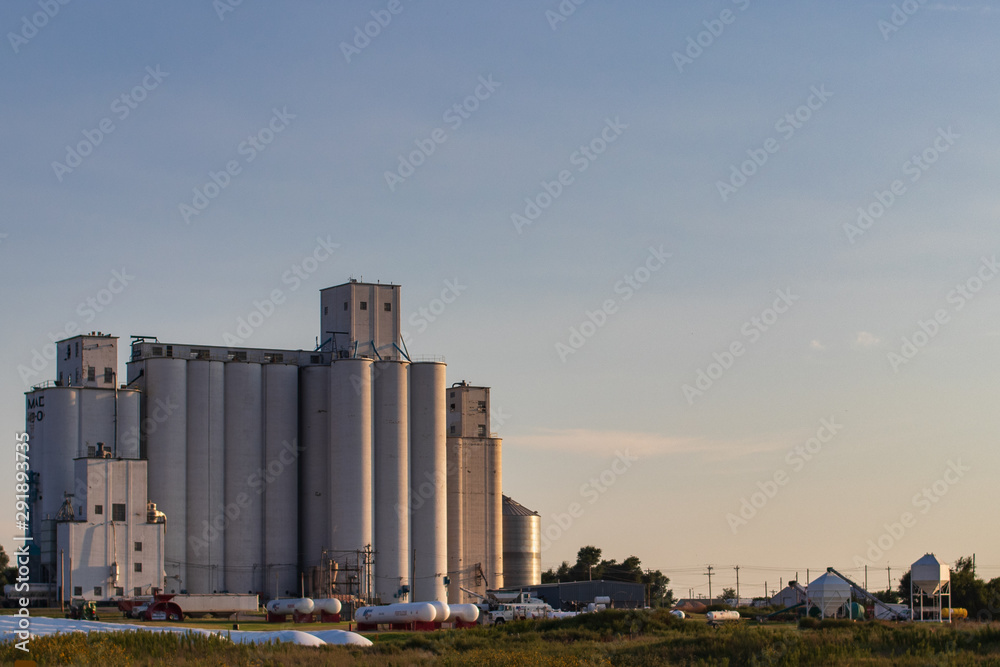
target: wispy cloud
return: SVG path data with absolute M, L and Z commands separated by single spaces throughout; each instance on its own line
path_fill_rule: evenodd
M 854 342 L 854 346 L 864 348 L 876 346 L 881 342 L 880 338 L 869 332 L 865 331 L 859 331 Z

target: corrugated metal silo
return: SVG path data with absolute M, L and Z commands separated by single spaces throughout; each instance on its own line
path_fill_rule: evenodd
M 263 464 L 262 401 L 262 373 L 260 364 L 231 361 L 225 364 L 225 497 L 226 526 L 224 539 L 225 547 L 225 587 L 230 593 L 263 592 L 263 480 L 259 472 Z
M 408 391 L 408 363 L 399 361 L 381 361 L 374 364 L 374 400 L 373 405 L 374 427 L 374 546 L 377 552 L 375 564 L 375 593 L 380 596 L 383 603 L 397 602 L 400 588 L 409 583 L 409 538 Z
M 224 590 L 223 570 L 224 562 L 224 531 L 226 518 L 224 513 L 225 455 L 225 369 L 222 361 L 190 360 L 187 370 L 187 524 L 189 533 L 187 543 L 188 593 L 209 593 Z
M 538 513 L 528 509 L 507 496 L 503 496 L 502 524 L 503 532 L 503 543 L 504 585 L 508 587 L 539 585 L 541 581 L 540 517 Z
M 300 369 L 300 447 L 300 483 L 299 488 L 300 510 L 299 533 L 304 571 L 315 578 L 317 569 L 322 565 L 322 550 L 330 546 L 329 532 L 330 528 L 329 511 L 331 480 L 329 464 L 330 431 L 329 426 L 329 400 L 330 366 L 305 366 Z
M 179 593 L 188 586 L 186 567 L 187 557 L 186 538 L 187 534 L 186 483 L 187 394 L 186 360 L 174 358 L 155 358 L 144 361 L 145 409 L 142 426 L 149 471 L 148 496 L 166 516 L 166 532 L 164 541 L 165 593 Z
M 447 601 L 444 580 L 448 565 L 447 540 L 447 497 L 445 364 L 438 362 L 416 362 L 410 366 L 410 450 L 411 544 L 415 555 L 412 601 Z
M 335 558 L 342 566 L 357 567 L 360 559 L 356 553 L 372 543 L 372 389 L 371 378 L 373 361 L 362 358 L 348 358 L 332 361 L 330 373 L 330 422 L 331 448 L 329 457 L 330 475 L 330 539 Z
M 266 568 L 265 590 L 274 591 L 276 587 L 279 596 L 289 596 L 300 591 L 297 574 L 298 550 L 298 408 L 298 369 L 296 365 L 271 363 L 263 366 L 264 380 L 265 432 L 264 499 L 264 561 Z

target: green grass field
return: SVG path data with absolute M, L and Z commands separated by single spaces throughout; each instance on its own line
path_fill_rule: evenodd
M 665 612 L 611 611 L 562 620 L 510 622 L 501 627 L 419 633 L 395 632 L 363 633 L 376 644 L 371 647 L 308 647 L 293 645 L 234 645 L 223 639 L 202 636 L 133 632 L 74 634 L 38 638 L 32 642 L 30 657 L 13 648 L 11 641 L 0 644 L 0 660 L 5 666 L 27 656 L 43 665 L 157 665 L 204 666 L 234 665 L 259 667 L 285 665 L 476 665 L 482 667 L 517 665 L 753 665 L 903 665 L 1000 665 L 1000 624 L 958 623 L 950 625 L 829 622 L 804 630 L 793 624 L 760 625 L 747 620 L 713 629 L 702 619 L 677 620 Z M 241 624 L 241 630 L 259 626 L 263 629 L 320 629 L 319 624 Z M 193 627 L 232 627 L 229 621 L 190 622 Z

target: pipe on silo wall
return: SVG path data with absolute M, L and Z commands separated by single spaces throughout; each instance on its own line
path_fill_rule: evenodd
M 461 438 L 447 438 L 447 517 L 448 575 L 452 583 L 448 588 L 448 604 L 461 604 L 465 594 L 461 591 L 464 554 L 464 521 L 463 517 L 464 489 L 464 479 L 463 442 Z
M 264 590 L 270 592 L 277 589 L 277 595 L 283 597 L 298 594 L 300 583 L 297 575 L 298 555 L 298 367 L 290 364 L 268 364 L 263 367 L 264 389 L 264 531 L 264 561 L 266 568 Z
M 501 588 L 505 585 L 503 561 L 502 496 L 502 440 L 498 438 L 490 438 L 486 440 L 487 478 L 487 510 L 489 514 L 489 520 L 487 551 L 488 572 L 490 573 L 490 585 L 494 588 Z
M 179 593 L 188 586 L 186 567 L 187 557 L 187 526 L 186 480 L 187 472 L 187 395 L 186 360 L 174 358 L 146 359 L 144 374 L 145 396 L 141 436 L 145 438 L 145 450 L 148 461 L 148 497 L 166 517 L 164 547 L 165 593 Z
M 335 560 L 343 566 L 357 567 L 360 561 L 357 553 L 372 543 L 372 360 L 362 358 L 346 358 L 333 361 L 330 368 L 330 424 L 331 448 L 329 457 L 330 499 L 330 544 Z M 365 594 L 367 581 L 360 581 L 361 591 L 356 586 L 349 592 Z
M 194 594 L 211 593 L 224 590 L 223 569 L 225 562 L 224 551 L 225 507 L 225 365 L 222 361 L 190 360 L 187 367 L 187 554 L 188 592 Z
M 373 365 L 374 387 L 373 411 L 374 423 L 373 454 L 374 460 L 374 545 L 376 552 L 374 589 L 384 603 L 399 601 L 399 590 L 409 584 L 410 552 L 409 530 L 408 399 L 408 362 L 380 361 Z
M 437 362 L 416 362 L 410 366 L 410 444 L 411 542 L 415 560 L 413 565 L 412 600 L 416 602 L 425 601 L 446 601 L 444 578 L 448 569 L 447 518 L 446 407 L 445 364 Z
M 224 487 L 226 523 L 224 534 L 225 568 L 224 580 L 226 589 L 232 593 L 257 592 L 263 590 L 263 481 L 261 470 L 263 463 L 262 402 L 262 373 L 260 364 L 231 361 L 225 364 L 225 482 Z
M 331 485 L 329 462 L 330 435 L 329 422 L 329 409 L 330 366 L 305 366 L 300 369 L 300 443 L 299 472 L 300 476 L 299 495 L 300 509 L 299 534 L 303 572 L 313 573 L 321 566 L 323 549 L 330 546 L 330 514 L 329 509 Z

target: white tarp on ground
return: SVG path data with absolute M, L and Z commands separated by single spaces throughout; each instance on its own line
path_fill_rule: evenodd
M 59 633 L 78 632 L 99 632 L 144 630 L 154 632 L 190 633 L 207 635 L 217 634 L 239 643 L 261 643 L 271 641 L 287 642 L 311 646 L 316 646 L 328 644 L 368 646 L 373 645 L 371 641 L 357 633 L 332 629 L 309 632 L 298 630 L 264 631 L 220 631 L 189 627 L 161 625 L 139 625 L 53 618 L 31 617 L 29 629 L 33 636 L 41 636 Z M 2 615 L 0 619 L 0 639 L 9 639 L 16 638 L 21 616 L 13 615 Z

